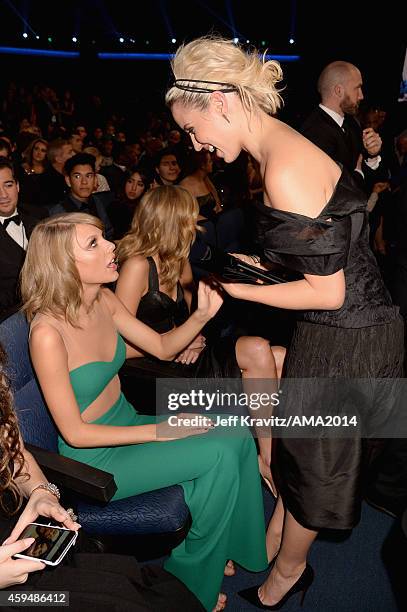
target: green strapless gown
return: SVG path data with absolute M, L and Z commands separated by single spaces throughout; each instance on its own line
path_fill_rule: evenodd
M 182 485 L 192 519 L 192 525 L 185 540 L 173 550 L 164 567 L 179 578 L 199 599 L 207 610 L 214 609 L 221 586 L 226 562 L 231 559 L 251 571 L 263 571 L 267 565 L 263 503 L 255 444 L 250 432 L 240 436 L 222 436 L 222 426 L 206 434 L 168 442 L 157 442 L 101 448 L 75 448 L 68 445 L 59 437 L 59 450 L 61 454 L 113 473 L 118 489 L 113 499 L 120 499 L 176 484 Z M 119 370 L 125 359 L 125 343 L 119 335 L 115 355 L 111 362 L 91 362 L 70 371 L 71 382 L 81 412 L 94 401 Z M 107 412 L 92 423 L 114 426 L 134 426 L 155 422 L 155 417 L 139 415 L 121 393 L 119 398 Z

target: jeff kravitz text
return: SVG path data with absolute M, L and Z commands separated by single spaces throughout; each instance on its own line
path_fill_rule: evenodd
M 342 415 L 313 415 L 309 416 L 301 415 L 290 415 L 286 417 L 278 416 L 270 416 L 263 418 L 241 415 L 235 415 L 223 416 L 218 415 L 210 418 L 214 426 L 235 427 L 247 426 L 250 427 L 280 427 L 284 428 L 293 427 L 356 427 L 358 423 L 356 416 Z M 175 415 L 171 415 L 168 420 L 169 425 L 175 427 L 207 427 L 208 423 L 208 416 L 202 415 L 192 415 L 189 417 Z

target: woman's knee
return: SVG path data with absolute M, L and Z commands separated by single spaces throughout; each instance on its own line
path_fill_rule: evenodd
M 239 367 L 243 370 L 254 368 L 269 368 L 274 366 L 274 360 L 269 341 L 261 337 L 254 337 L 245 336 L 238 339 L 236 346 L 236 355 Z

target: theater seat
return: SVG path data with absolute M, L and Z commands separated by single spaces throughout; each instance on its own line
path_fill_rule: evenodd
M 113 475 L 57 454 L 57 433 L 36 381 L 29 357 L 28 340 L 28 325 L 24 316 L 19 312 L 0 323 L 0 341 L 8 357 L 7 370 L 14 394 L 15 406 L 24 442 L 35 457 L 49 479 L 60 485 L 64 491 L 64 501 L 74 505 L 80 523 L 86 531 L 99 537 L 109 550 L 129 551 L 140 559 L 146 559 L 164 555 L 173 547 L 179 544 L 186 535 L 190 523 L 189 510 L 185 503 L 182 487 L 177 485 L 116 501 L 109 501 L 116 491 Z

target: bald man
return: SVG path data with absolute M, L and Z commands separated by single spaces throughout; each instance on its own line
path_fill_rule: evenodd
M 381 159 L 380 154 L 382 143 L 380 136 L 371 128 L 366 128 L 363 132 L 355 117 L 360 103 L 363 99 L 362 84 L 362 77 L 358 68 L 352 64 L 342 61 L 336 61 L 327 65 L 320 74 L 318 81 L 318 91 L 322 102 L 308 117 L 303 124 L 300 131 L 310 140 L 352 173 L 357 182 L 366 192 L 370 193 L 372 183 L 376 181 Z

